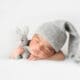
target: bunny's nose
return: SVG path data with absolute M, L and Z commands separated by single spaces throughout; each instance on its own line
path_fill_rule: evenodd
M 22 39 L 21 41 L 23 42 L 25 40 Z

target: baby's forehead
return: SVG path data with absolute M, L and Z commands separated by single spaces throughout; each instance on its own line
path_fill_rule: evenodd
M 38 34 L 34 34 L 33 38 L 36 38 L 40 41 L 45 41 L 46 43 L 46 41 L 42 36 Z
M 40 39 L 41 38 L 39 34 L 35 34 L 34 33 L 33 38 L 37 37 L 36 38 Z
M 36 38 L 45 45 L 49 47 L 52 47 L 47 40 L 44 39 L 41 35 L 37 34 L 36 34 L 32 37 L 35 38 Z

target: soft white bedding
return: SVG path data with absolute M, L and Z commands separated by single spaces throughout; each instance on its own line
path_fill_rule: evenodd
M 36 61 L 20 60 L 0 60 L 0 80 L 80 80 L 80 66 L 76 64 L 72 63 L 74 62 L 68 61 L 69 60 L 59 62 L 53 61 L 43 60 L 45 61 L 40 60 L 42 61 Z

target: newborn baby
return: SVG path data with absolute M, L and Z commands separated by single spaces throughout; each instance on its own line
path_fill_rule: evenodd
M 63 20 L 63 21 L 61 20 L 57 20 L 59 21 L 49 22 L 45 23 L 38 28 L 32 38 L 30 42 L 29 43 L 30 54 L 28 58 L 28 60 L 39 60 L 43 59 L 54 60 L 64 60 L 65 56 L 63 52 L 62 53 L 61 49 L 64 45 L 67 39 L 67 37 L 66 30 L 69 34 L 69 45 L 68 49 L 69 48 L 68 52 L 71 57 L 74 57 L 77 52 L 76 52 L 78 48 L 79 44 L 79 36 L 77 32 L 71 23 L 68 22 Z M 14 52 L 11 56 L 13 57 L 11 58 L 16 58 L 16 56 L 23 54 L 24 50 L 24 47 L 23 49 L 20 45 Z
M 34 36 L 33 36 L 31 41 L 30 39 L 29 46 L 30 50 L 30 54 L 28 58 L 28 60 L 36 60 L 43 59 L 56 60 L 63 60 L 64 59 L 64 55 L 61 51 L 57 52 L 53 49 L 51 45 L 43 38 L 39 35 L 38 34 L 34 34 Z M 12 55 L 13 56 L 11 57 L 15 59 L 16 57 L 17 56 L 23 54 L 24 50 L 24 47 L 23 49 L 20 45 L 14 52 Z

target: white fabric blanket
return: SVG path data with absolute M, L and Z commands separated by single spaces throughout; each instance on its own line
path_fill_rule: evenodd
M 71 63 L 71 61 L 66 61 L 68 60 L 59 62 L 54 61 L 42 60 L 44 61 L 40 60 L 42 61 L 36 61 L 20 60 L 0 60 L 0 79 L 3 80 L 80 80 L 80 66 L 76 64 L 72 63 L 74 62 Z

